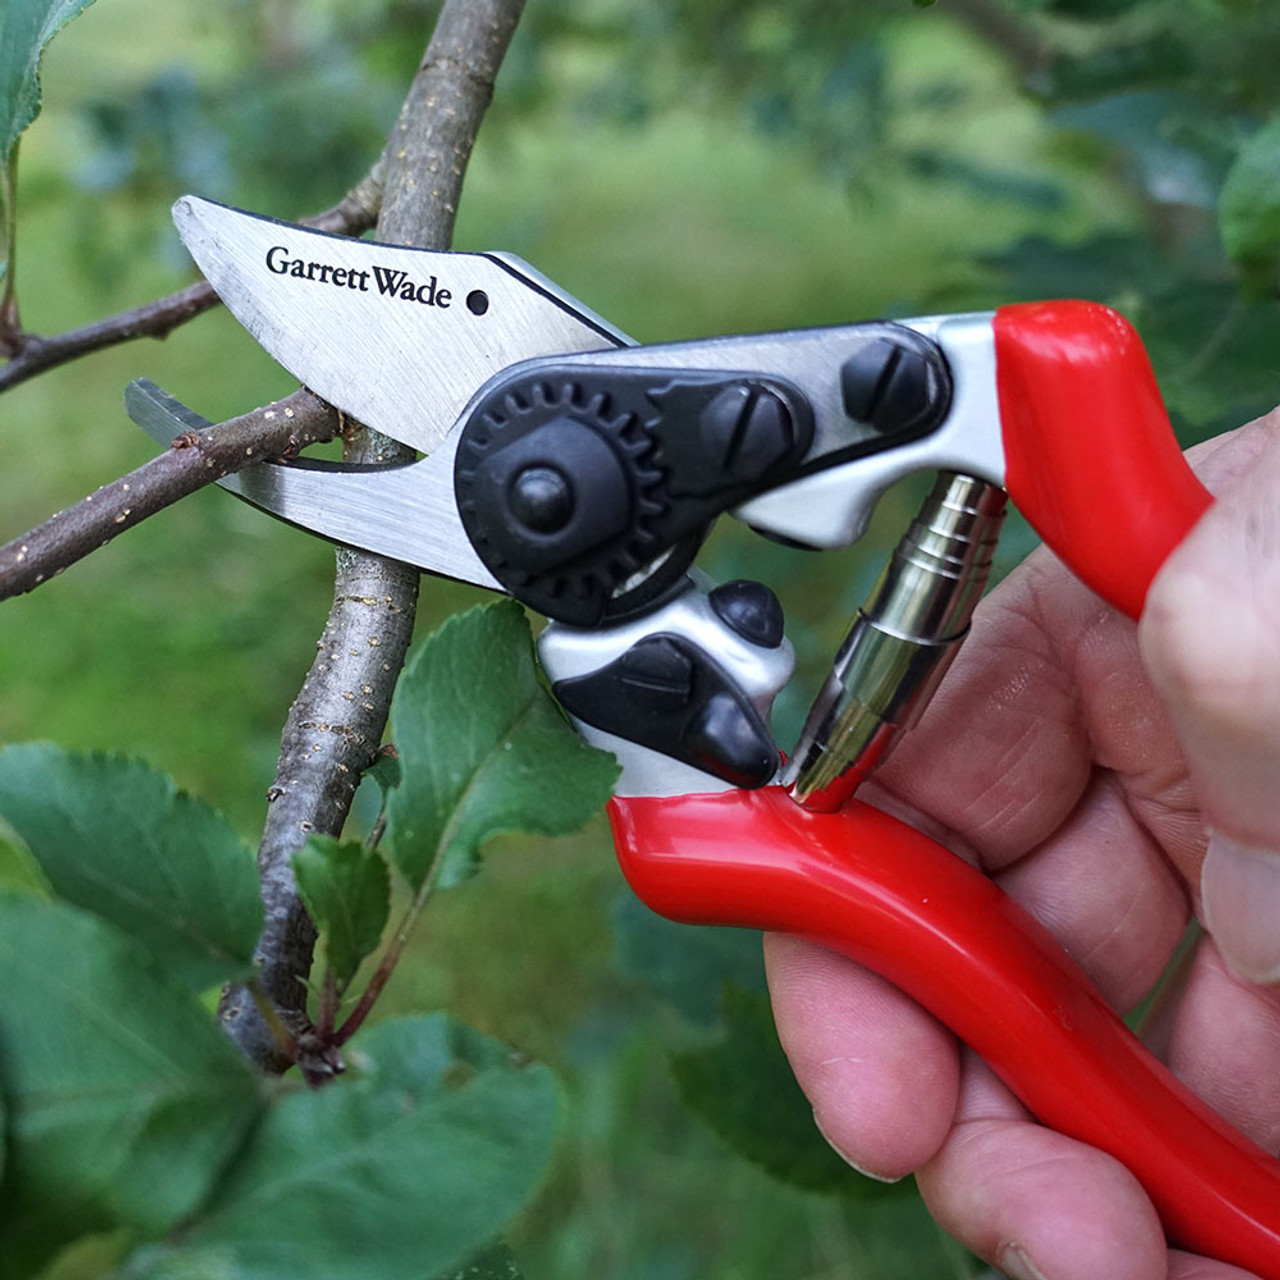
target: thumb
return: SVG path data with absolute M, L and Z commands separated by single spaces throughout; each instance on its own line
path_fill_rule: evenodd
M 1228 472 L 1238 460 L 1244 467 L 1156 576 L 1149 593 L 1138 636 L 1145 665 L 1172 718 L 1210 836 L 1199 885 L 1203 918 L 1226 960 L 1240 976 L 1259 983 L 1280 983 L 1280 412 L 1242 431 L 1212 459 Z

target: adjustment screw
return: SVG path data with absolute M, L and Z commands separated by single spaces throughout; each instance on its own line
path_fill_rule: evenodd
M 737 480 L 750 482 L 759 479 L 792 450 L 795 437 L 792 415 L 789 407 L 777 393 L 765 386 L 744 382 L 727 386 L 704 407 L 699 418 L 700 435 L 707 451 L 727 475 Z
M 544 465 L 534 465 L 520 471 L 512 481 L 509 496 L 511 512 L 520 523 L 535 533 L 552 534 L 559 532 L 569 523 L 574 511 L 573 491 L 567 478 L 555 468 Z
M 840 379 L 845 410 L 850 418 L 872 425 L 880 432 L 888 433 L 907 429 L 926 415 L 931 407 L 933 399 L 929 363 L 923 355 L 883 336 L 875 340 L 850 357 L 841 368 Z

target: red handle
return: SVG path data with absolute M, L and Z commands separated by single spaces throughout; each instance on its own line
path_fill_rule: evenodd
M 1128 321 L 1107 307 L 1091 302 L 1066 301 L 1009 306 L 996 311 L 994 325 L 998 393 L 1006 461 L 1006 487 L 1015 505 L 1074 573 L 1113 605 L 1137 619 L 1155 573 L 1212 500 L 1183 460 L 1143 345 Z
M 1280 1280 L 1280 1163 L 1242 1137 L 1176 1080 L 1123 1025 L 1053 938 L 984 875 L 906 824 L 855 800 L 832 815 L 804 811 L 779 788 L 666 798 L 614 798 L 609 809 L 623 874 L 650 908 L 682 922 L 745 926 L 800 934 L 870 967 L 913 997 L 980 1054 L 1041 1122 L 1117 1157 L 1137 1176 L 1156 1206 L 1170 1238 L 1187 1248 Z

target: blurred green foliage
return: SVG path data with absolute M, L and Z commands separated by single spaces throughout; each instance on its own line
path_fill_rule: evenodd
M 945 0 L 925 9 L 904 1 L 532 0 L 505 68 L 462 201 L 457 247 L 512 249 L 642 341 L 978 307 L 1038 296 L 1088 296 L 1119 307 L 1146 339 L 1176 424 L 1187 444 L 1269 409 L 1277 399 L 1280 81 L 1274 71 L 1280 11 L 1270 0 Z M 816 1194 L 779 1182 L 739 1155 L 684 1105 L 667 1060 L 723 1062 L 722 980 L 753 986 L 752 940 L 705 947 L 637 938 L 601 823 L 589 835 L 550 842 L 498 840 L 480 876 L 438 898 L 387 996 L 385 1013 L 441 1007 L 549 1062 L 565 1085 L 569 1112 L 551 1177 L 508 1236 L 527 1276 L 820 1280 L 970 1275 L 977 1266 L 941 1238 L 910 1195 L 867 1204 L 853 1191 Z M 112 0 L 92 8 L 52 43 L 45 64 L 45 111 L 22 145 L 17 283 L 25 324 L 40 332 L 68 328 L 174 288 L 190 277 L 166 209 L 186 189 L 285 218 L 330 205 L 373 161 L 425 42 L 434 9 L 420 0 Z M 0 741 L 41 737 L 146 756 L 225 810 L 247 839 L 258 829 L 281 726 L 329 604 L 331 552 L 211 491 L 162 514 L 30 596 L 4 604 L 0 630 Z M 283 393 L 291 384 L 225 314 L 211 313 L 166 342 L 107 350 L 7 392 L 0 421 L 0 536 L 12 536 L 150 454 L 119 406 L 124 384 L 145 373 L 214 419 Z M 800 660 L 798 680 L 779 705 L 779 737 L 787 741 L 914 495 L 910 485 L 886 497 L 869 537 L 848 552 L 817 557 L 764 543 L 725 522 L 701 560 L 715 577 L 759 576 L 781 593 Z M 422 626 L 480 597 L 456 584 L 427 585 Z M 1016 524 L 1005 536 L 1005 567 L 1034 540 Z M 367 824 L 379 803 L 368 783 L 357 816 Z
M 347 1072 L 335 1082 L 331 1050 L 357 1032 L 430 894 L 495 829 L 555 835 L 580 828 L 608 798 L 617 765 L 576 735 L 537 677 L 530 628 L 520 605 L 503 599 L 451 619 L 417 649 L 392 708 L 404 769 L 386 809 L 386 835 L 412 900 L 373 976 L 335 1037 L 337 1001 L 384 934 L 392 892 L 388 866 L 378 850 L 314 835 L 293 860 L 301 894 L 320 932 L 324 950 L 311 1053 L 292 1053 L 307 1078 L 266 1084 L 225 1036 L 206 997 L 230 979 L 248 984 L 224 999 L 264 999 L 251 974 L 264 918 L 253 858 L 224 818 L 146 765 L 117 756 L 71 754 L 50 744 L 19 744 L 0 749 L 0 820 L 18 836 L 46 881 L 0 900 L 0 1084 L 3 1088 L 0 1278 L 26 1280 L 103 1236 L 120 1249 L 116 1280 L 189 1280 L 198 1275 L 289 1280 L 300 1271 L 341 1280 L 416 1280 L 466 1264 L 472 1276 L 511 1276 L 510 1256 L 492 1248 L 495 1234 L 531 1196 L 548 1164 L 559 1106 L 551 1072 L 442 1014 L 383 1022 L 344 1051 Z

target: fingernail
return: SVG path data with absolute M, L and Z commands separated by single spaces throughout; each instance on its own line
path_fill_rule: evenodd
M 1010 1280 L 1048 1280 L 1043 1272 L 1033 1264 L 1020 1245 L 1007 1245 L 997 1253 L 997 1264 Z
M 887 1176 L 873 1171 L 862 1166 L 848 1155 L 838 1144 L 833 1141 L 823 1127 L 815 1109 L 814 1114 L 814 1123 L 822 1137 L 839 1157 L 859 1174 L 872 1180 L 886 1184 L 891 1184 L 901 1181 L 901 1176 Z
M 1280 852 L 1248 846 L 1215 831 L 1211 833 L 1201 876 L 1201 895 L 1206 924 L 1226 962 L 1241 977 L 1259 984 L 1280 983 Z

